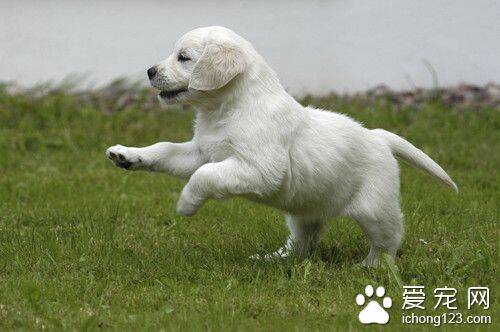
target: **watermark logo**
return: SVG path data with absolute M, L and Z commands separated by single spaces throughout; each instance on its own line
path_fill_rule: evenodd
M 467 310 L 474 308 L 474 312 L 468 313 L 459 311 L 464 309 L 457 299 L 461 297 L 465 297 L 465 291 L 460 291 L 456 288 L 445 286 L 427 290 L 428 299 L 426 295 L 426 287 L 422 285 L 402 285 L 402 313 L 400 317 L 394 317 L 395 313 L 392 313 L 392 318 L 397 320 L 400 318 L 403 324 L 429 324 L 433 326 L 466 324 L 492 324 L 492 316 L 486 311 L 483 313 L 476 311 L 481 309 L 488 310 L 490 306 L 491 293 L 489 287 L 477 286 L 467 288 Z M 377 286 L 376 291 L 372 285 L 367 285 L 362 293 L 358 294 L 355 299 L 356 304 L 361 307 L 358 316 L 359 321 L 363 324 L 379 324 L 383 325 L 388 323 L 390 319 L 390 315 L 387 309 L 393 307 L 393 300 L 388 296 L 386 296 L 386 289 L 382 286 Z
M 374 293 L 374 289 L 372 285 L 366 285 L 364 295 L 359 293 L 356 297 L 356 303 L 360 306 L 365 306 L 360 312 L 358 316 L 360 322 L 364 324 L 387 324 L 390 318 L 389 313 L 385 309 L 392 307 L 392 300 L 389 296 L 384 297 L 385 293 L 385 289 L 383 286 L 379 286 L 376 290 L 375 293 L 378 298 L 373 300 L 371 299 Z M 381 300 L 382 304 L 381 306 L 379 302 Z
M 426 295 L 424 286 L 414 285 L 403 286 L 403 300 L 402 309 L 404 310 L 401 318 L 403 324 L 431 324 L 435 326 L 440 326 L 444 324 L 492 324 L 491 315 L 487 314 L 470 314 L 459 312 L 457 298 L 460 294 L 456 288 L 448 287 L 438 287 L 433 290 L 434 305 L 425 312 L 420 312 L 425 309 Z M 469 287 L 467 290 L 467 309 L 474 307 L 481 308 L 485 310 L 489 309 L 490 305 L 490 291 L 488 287 Z M 433 310 L 434 313 L 429 314 L 429 310 Z

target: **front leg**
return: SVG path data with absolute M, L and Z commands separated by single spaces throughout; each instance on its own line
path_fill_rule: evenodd
M 133 148 L 127 147 L 120 145 L 116 145 L 107 149 L 106 152 L 107 157 L 118 167 L 123 168 L 129 170 L 133 170 L 146 169 L 147 167 L 144 160 L 141 158 L 140 154 L 134 150 L 138 148 Z
M 254 194 L 258 196 L 263 196 L 269 188 L 266 189 L 261 176 L 254 168 L 233 158 L 229 158 L 221 162 L 213 163 L 208 163 L 202 166 L 193 174 L 183 190 L 177 205 L 177 212 L 182 215 L 187 216 L 193 215 L 203 204 L 208 198 L 224 198 L 230 196 L 246 194 Z
M 144 170 L 151 171 L 166 172 L 172 175 L 183 177 L 189 177 L 202 165 L 206 162 L 200 151 L 196 142 L 175 143 L 164 142 L 141 148 L 133 147 L 127 147 L 120 145 L 116 145 L 107 149 L 106 154 L 108 158 L 112 160 L 116 166 L 130 170 Z

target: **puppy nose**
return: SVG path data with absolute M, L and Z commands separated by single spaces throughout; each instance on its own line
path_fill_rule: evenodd
M 152 67 L 147 70 L 147 72 L 149 79 L 151 79 L 156 75 L 157 71 L 157 70 L 155 66 Z

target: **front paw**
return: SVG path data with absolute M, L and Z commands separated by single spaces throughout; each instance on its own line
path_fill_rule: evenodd
M 107 149 L 106 152 L 107 157 L 118 167 L 123 168 L 129 170 L 134 170 L 139 169 L 144 167 L 144 162 L 140 156 L 132 150 L 135 148 L 131 148 L 120 145 L 116 145 Z
M 189 190 L 184 189 L 177 203 L 177 207 L 176 210 L 179 215 L 186 216 L 191 216 L 195 214 L 202 204 L 204 200 L 197 199 L 192 195 L 187 191 Z

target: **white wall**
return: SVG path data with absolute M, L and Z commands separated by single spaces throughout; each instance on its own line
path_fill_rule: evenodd
M 450 85 L 462 82 L 481 84 L 500 80 L 500 1 L 476 0 L 377 0 L 301 1 L 112 1 L 0 1 L 0 80 L 13 80 L 24 86 L 47 80 L 57 81 L 76 73 L 86 73 L 91 84 L 100 84 L 121 75 L 145 79 L 145 69 L 168 54 L 174 41 L 183 33 L 195 27 L 209 25 L 224 25 L 233 29 L 251 41 L 277 71 L 284 85 L 294 93 L 361 90 L 383 83 L 397 89 L 432 85 L 432 76 L 423 61 L 428 61 L 437 71 L 440 85 Z

